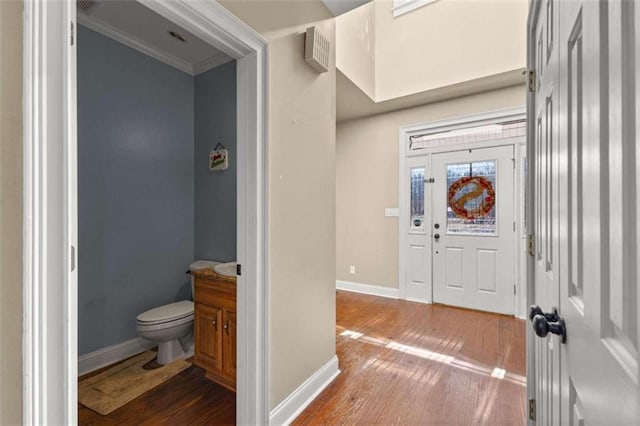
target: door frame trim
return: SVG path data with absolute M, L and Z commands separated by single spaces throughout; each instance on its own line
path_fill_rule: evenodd
M 23 424 L 77 424 L 77 269 L 75 265 L 77 241 L 77 175 L 74 167 L 77 162 L 75 72 L 77 43 L 69 41 L 77 35 L 76 1 L 50 2 L 24 0 L 23 137 L 24 153 L 23 340 Z M 244 265 L 242 276 L 238 278 L 238 364 L 245 367 L 238 370 L 236 419 L 239 424 L 267 424 L 269 419 L 268 404 L 268 265 L 267 97 L 268 41 L 216 2 L 191 2 L 187 0 L 137 0 L 141 3 L 210 43 L 237 60 L 238 186 L 238 262 Z
M 433 283 L 431 279 L 428 285 L 429 295 L 426 299 L 408 298 L 407 293 L 407 275 L 406 266 L 408 258 L 407 247 L 409 230 L 409 190 L 408 192 L 409 179 L 406 171 L 412 159 L 429 156 L 436 153 L 455 151 L 473 148 L 475 149 L 505 145 L 522 145 L 526 142 L 524 137 L 513 137 L 492 141 L 453 145 L 444 147 L 426 148 L 416 152 L 409 152 L 409 141 L 411 136 L 432 132 L 448 131 L 502 122 L 506 120 L 524 120 L 526 116 L 526 110 L 524 106 L 454 117 L 447 119 L 409 125 L 400 127 L 398 149 L 399 156 L 398 197 L 399 214 L 398 221 L 398 272 L 399 294 L 401 299 L 425 303 L 433 303 Z M 515 197 L 516 203 L 520 199 L 517 187 Z M 516 297 L 521 296 L 519 291 Z
M 528 188 L 526 201 L 527 209 L 526 214 L 530 219 L 527 224 L 527 235 L 535 235 L 535 220 L 530 220 L 535 218 L 535 174 L 531 171 L 535 171 L 535 135 L 533 131 L 528 131 L 526 144 L 527 162 L 527 168 L 530 172 L 527 176 L 527 184 Z M 536 399 L 535 347 L 534 342 L 535 337 L 532 328 L 527 325 L 526 330 L 526 369 L 527 383 L 526 387 L 527 399 L 527 425 L 531 426 L 536 425 L 536 420 L 531 418 L 529 402 Z M 527 52 L 526 56 L 527 62 L 527 73 L 535 68 L 536 59 L 535 55 L 536 39 L 531 37 L 537 25 L 538 12 L 543 0 L 531 0 L 529 4 L 527 22 Z M 526 306 L 532 305 L 535 300 L 535 260 L 533 256 L 527 255 L 526 268 L 526 299 Z M 535 93 L 527 89 L 526 108 L 527 127 L 535 123 Z M 527 74 L 527 86 L 530 78 Z

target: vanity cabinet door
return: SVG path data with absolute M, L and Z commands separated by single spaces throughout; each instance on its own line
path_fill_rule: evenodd
M 222 341 L 223 335 L 223 310 L 216 307 L 200 304 L 196 304 L 194 324 L 195 334 L 194 338 L 195 342 L 195 354 L 196 362 L 207 369 L 222 371 L 223 365 Z
M 225 322 L 223 340 L 223 361 L 224 374 L 227 375 L 235 381 L 236 373 L 236 312 L 228 310 L 225 310 L 224 315 Z
M 195 282 L 195 318 L 194 322 L 195 334 L 195 364 L 205 370 L 205 377 L 235 392 L 236 376 L 236 283 L 221 279 L 196 277 Z

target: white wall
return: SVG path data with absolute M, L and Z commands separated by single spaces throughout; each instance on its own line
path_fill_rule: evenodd
M 22 235 L 22 30 L 22 1 L 5 1 L 0 1 L 0 210 L 0 416 L 0 425 L 16 425 L 22 423 Z
M 398 207 L 398 148 L 399 128 L 405 125 L 428 122 L 481 112 L 524 106 L 526 93 L 524 85 L 512 87 L 355 120 L 338 123 L 336 147 L 336 258 L 337 280 L 398 288 L 398 217 L 385 217 L 385 207 Z M 350 274 L 349 270 L 350 265 L 356 266 L 356 274 Z
M 375 95 L 378 102 L 518 69 L 524 68 L 526 61 L 526 25 L 528 0 L 439 0 L 426 6 L 395 18 L 391 15 L 391 0 L 375 0 L 376 58 L 375 81 Z
M 391 9 L 391 0 L 376 0 L 337 18 L 337 68 L 374 101 L 380 102 L 447 87 L 525 68 L 527 0 L 439 0 L 426 6 L 394 18 Z
M 328 10 L 320 1 L 222 1 L 224 6 L 269 39 L 269 195 L 269 266 L 270 270 L 269 307 L 269 397 L 271 410 L 335 355 L 335 114 L 335 50 L 332 51 L 330 71 L 319 75 L 304 62 L 304 44 L 306 28 L 315 22 L 334 44 L 335 40 L 335 25 Z
M 375 26 L 374 22 L 375 6 L 372 2 L 336 17 L 336 63 L 341 72 L 353 82 L 366 94 L 372 99 L 375 99 Z

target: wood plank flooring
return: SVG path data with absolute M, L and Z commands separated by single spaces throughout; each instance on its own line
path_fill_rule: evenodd
M 79 404 L 78 421 L 79 425 L 235 425 L 236 395 L 230 391 L 204 377 L 205 371 L 197 366 L 193 366 L 106 416 L 101 415 Z
M 342 372 L 298 418 L 293 425 L 450 425 L 523 425 L 525 421 L 525 321 L 504 316 L 437 305 L 428 305 L 343 292 L 337 292 L 337 352 Z
M 295 421 L 297 425 L 523 425 L 525 416 L 525 322 L 509 317 L 436 305 L 428 305 L 337 291 L 337 352 L 342 372 L 335 380 Z M 102 416 L 79 405 L 79 424 L 84 425 L 224 425 L 235 423 L 235 394 L 206 379 L 203 370 L 194 366 L 107 416 Z

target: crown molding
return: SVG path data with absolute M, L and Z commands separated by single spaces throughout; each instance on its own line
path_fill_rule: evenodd
M 99 21 L 92 17 L 79 12 L 77 16 L 78 23 L 90 29 L 114 40 L 129 47 L 190 75 L 194 76 L 194 66 L 188 62 L 167 53 L 109 24 Z
M 218 52 L 218 53 L 206 59 L 199 62 L 194 63 L 192 68 L 194 75 L 198 75 L 208 71 L 226 63 L 234 59 L 222 52 Z

